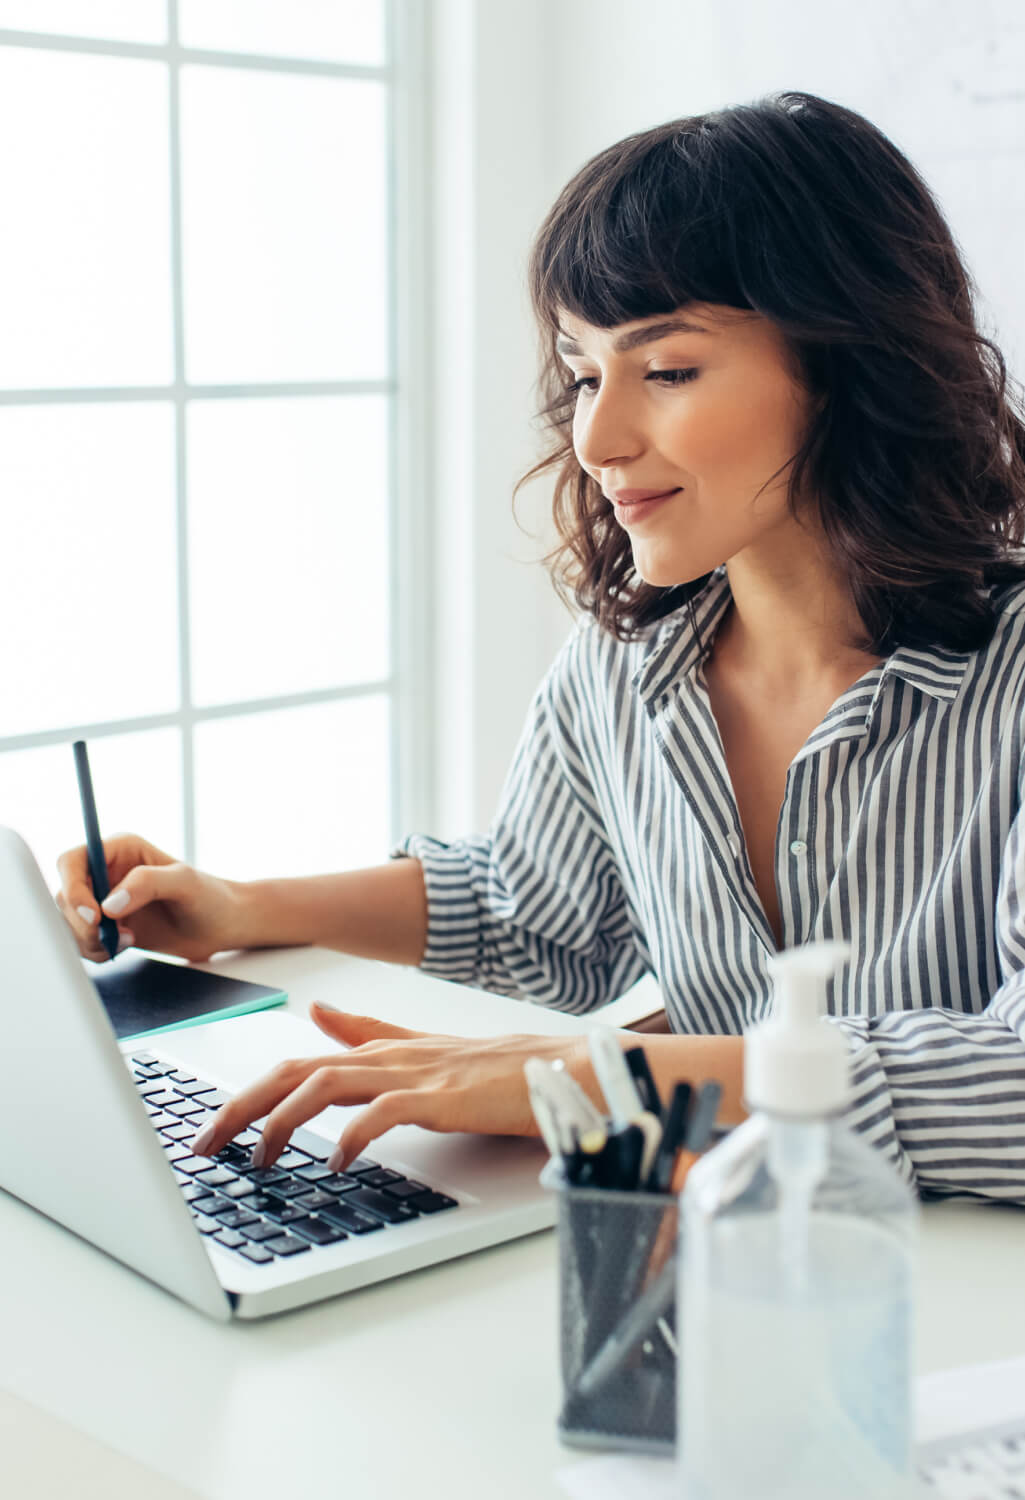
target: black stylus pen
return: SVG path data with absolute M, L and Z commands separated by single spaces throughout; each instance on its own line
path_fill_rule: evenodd
M 116 921 L 103 913 L 101 904 L 109 894 L 109 876 L 97 816 L 85 741 L 73 742 L 73 749 L 85 830 L 90 877 L 97 902 L 100 906 L 100 939 L 110 958 L 114 960 L 118 951 L 119 934 Z

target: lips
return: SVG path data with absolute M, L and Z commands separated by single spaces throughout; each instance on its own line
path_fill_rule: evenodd
M 617 504 L 626 506 L 656 498 L 662 498 L 671 493 L 676 493 L 679 487 L 673 487 L 659 490 L 643 489 L 624 489 L 613 491 L 611 497 Z

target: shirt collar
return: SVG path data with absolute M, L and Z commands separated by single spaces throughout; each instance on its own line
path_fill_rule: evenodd
M 702 647 L 707 648 L 732 597 L 725 565 L 718 566 L 691 600 L 698 634 L 694 633 L 687 605 L 670 615 L 650 640 L 646 658 L 630 680 L 645 706 L 652 708 L 667 698 L 681 683 L 696 672 Z M 883 686 L 890 676 L 897 676 L 934 699 L 949 701 L 956 697 L 972 654 L 938 647 L 899 647 L 877 668 L 879 674 L 865 720 L 870 721 Z

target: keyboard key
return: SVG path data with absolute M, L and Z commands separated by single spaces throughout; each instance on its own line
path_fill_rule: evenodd
M 208 1171 L 196 1174 L 196 1180 L 203 1183 L 209 1187 L 217 1187 L 237 1181 L 236 1174 L 225 1167 L 217 1166 Z
M 236 1143 L 242 1146 L 252 1148 L 262 1138 L 260 1133 L 252 1128 L 248 1128 L 236 1137 Z
M 294 1169 L 293 1176 L 309 1183 L 319 1183 L 322 1179 L 334 1176 L 322 1163 L 314 1162 L 306 1166 L 302 1166 Z
M 181 1077 L 172 1073 L 169 1077 L 169 1082 L 173 1081 L 178 1092 L 189 1097 L 200 1094 L 214 1091 L 214 1086 L 204 1081 L 193 1078 Z
M 291 1205 L 281 1199 L 272 1199 L 271 1203 L 262 1210 L 269 1217 L 281 1224 L 288 1224 L 308 1216 L 305 1209 Z
M 381 1188 L 389 1183 L 402 1180 L 401 1174 L 387 1168 L 381 1168 L 376 1171 L 363 1173 L 360 1180 L 363 1184 L 375 1188 Z
M 215 1241 L 229 1248 L 237 1248 L 246 1243 L 244 1237 L 236 1231 L 231 1229 L 223 1229 L 213 1236 Z
M 370 1188 L 360 1188 L 346 1196 L 345 1204 L 363 1208 L 391 1223 L 397 1223 L 413 1219 L 418 1215 L 416 1209 L 408 1205 L 400 1203 L 378 1191 Z
M 249 1240 L 259 1242 L 274 1238 L 280 1235 L 281 1231 L 279 1225 L 264 1222 L 257 1219 L 254 1223 L 242 1227 L 242 1234 Z
M 239 1178 L 222 1188 L 225 1197 L 235 1200 L 245 1199 L 258 1193 L 257 1187 L 245 1178 Z M 205 1175 L 199 1180 L 206 1181 Z
M 354 1176 L 360 1176 L 366 1172 L 380 1170 L 381 1164 L 368 1158 L 360 1157 L 348 1164 L 344 1171 L 349 1175 Z
M 201 1115 L 205 1113 L 204 1107 L 189 1100 L 182 1100 L 169 1103 L 165 1107 L 167 1112 L 178 1118 Z
M 283 1152 L 274 1165 L 286 1171 L 310 1164 L 312 1159 L 307 1153 L 289 1147 Z
M 312 1191 L 310 1184 L 284 1173 L 278 1181 L 270 1185 L 268 1190 L 273 1192 L 278 1197 L 290 1200 L 300 1197 Z M 255 1176 L 252 1172 L 246 1175 Z
M 266 1242 L 266 1247 L 272 1250 L 274 1254 L 286 1256 L 310 1250 L 310 1243 L 291 1234 L 286 1234 Z
M 195 1202 L 205 1197 L 212 1200 L 217 1196 L 208 1193 L 208 1190 L 204 1186 L 196 1184 L 187 1178 L 184 1180 L 188 1184 L 181 1189 L 186 1202 L 190 1203 Z
M 457 1201 L 445 1195 L 432 1191 L 428 1191 L 408 1200 L 411 1206 L 423 1213 L 429 1214 L 447 1209 L 457 1205 Z
M 151 1091 L 145 1088 L 140 1090 L 149 1105 L 165 1109 L 170 1104 L 182 1102 L 182 1096 L 176 1092 L 168 1089 L 161 1084 L 156 1091 Z
M 204 1235 L 211 1234 L 220 1229 L 220 1225 L 218 1220 L 199 1213 L 194 1213 L 194 1221 L 199 1232 Z
M 257 1263 L 263 1264 L 272 1261 L 274 1257 L 263 1245 L 256 1243 L 246 1243 L 238 1247 L 238 1253 Z
M 385 1228 L 381 1220 L 349 1207 L 346 1199 L 322 1210 L 321 1217 L 339 1225 L 355 1235 Z
M 158 1075 L 156 1078 L 136 1078 L 137 1091 L 142 1099 L 150 1100 L 153 1096 L 166 1094 L 170 1093 L 162 1077 Z M 172 1097 L 179 1097 L 174 1093 Z
M 387 1184 L 381 1189 L 388 1195 L 400 1201 L 407 1200 L 417 1194 L 422 1194 L 425 1190 L 422 1184 L 412 1182 L 405 1179 L 401 1179 Z
M 303 1207 L 308 1211 L 317 1210 L 336 1201 L 335 1196 L 315 1188 L 291 1200 L 298 1206 Z
M 214 1109 L 219 1108 L 228 1101 L 229 1096 L 214 1088 L 208 1088 L 196 1093 L 193 1097 L 202 1100 L 205 1106 Z
M 280 1200 L 274 1199 L 271 1195 L 261 1192 L 256 1192 L 253 1196 L 245 1198 L 243 1205 L 248 1211 L 261 1214 L 280 1205 Z
M 177 1165 L 183 1170 L 189 1170 L 181 1164 L 192 1159 L 190 1147 L 180 1142 L 162 1140 L 161 1142 L 168 1160 Z
M 159 1127 L 161 1135 L 167 1140 L 179 1142 L 186 1138 L 190 1139 L 194 1138 L 195 1131 L 193 1126 L 183 1121 L 177 1121 L 172 1125 L 167 1125 Z
M 189 1188 L 184 1190 L 186 1198 L 194 1212 L 199 1212 L 205 1216 L 213 1214 L 227 1206 L 222 1198 L 218 1194 L 208 1193 L 204 1190 L 191 1183 Z M 195 1194 L 190 1198 L 190 1193 Z
M 177 1085 L 188 1084 L 195 1084 L 197 1080 L 194 1075 L 190 1075 L 186 1072 L 175 1070 L 168 1073 L 166 1076 Z
M 239 1168 L 248 1163 L 250 1155 L 248 1150 L 234 1142 L 230 1142 L 216 1154 L 214 1159 L 225 1163 L 231 1166 L 238 1164 Z
M 178 1126 L 183 1122 L 177 1117 L 172 1115 L 161 1109 L 157 1109 L 150 1113 L 150 1123 L 154 1129 L 159 1130 Z
M 360 1185 L 360 1179 L 352 1177 L 344 1173 L 337 1173 L 320 1179 L 317 1184 L 319 1189 L 337 1196 L 348 1192 Z
M 150 1067 L 154 1065 L 159 1065 L 159 1060 L 152 1053 L 145 1051 L 141 1051 L 132 1055 L 130 1061 L 146 1067 Z
M 219 1212 L 216 1216 L 222 1226 L 231 1229 L 238 1229 L 257 1222 L 258 1216 L 249 1212 L 244 1208 L 235 1207 L 223 1212 Z
M 295 1221 L 292 1225 L 292 1232 L 301 1235 L 317 1244 L 326 1244 L 340 1241 L 348 1237 L 343 1229 L 322 1219 L 314 1218 L 307 1218 Z
M 180 1159 L 175 1163 L 177 1170 L 191 1176 L 210 1169 L 212 1164 L 209 1158 L 200 1156 L 194 1156 L 190 1154 Z
M 289 1174 L 276 1167 L 270 1168 L 248 1168 L 246 1174 L 250 1179 L 264 1188 L 290 1181 Z

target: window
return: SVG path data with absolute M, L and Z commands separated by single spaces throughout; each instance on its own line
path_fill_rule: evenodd
M 0 396 L 0 492 L 6 524 L 0 592 L 0 820 L 23 834 L 55 891 L 57 853 L 84 839 L 70 741 L 87 739 L 103 834 L 132 829 L 191 862 L 235 879 L 316 872 L 382 862 L 392 839 L 423 815 L 398 752 L 403 733 L 425 700 L 405 644 L 424 634 L 398 580 L 410 537 L 399 523 L 393 275 L 404 222 L 393 201 L 396 111 L 391 6 L 370 0 L 0 0 Z

